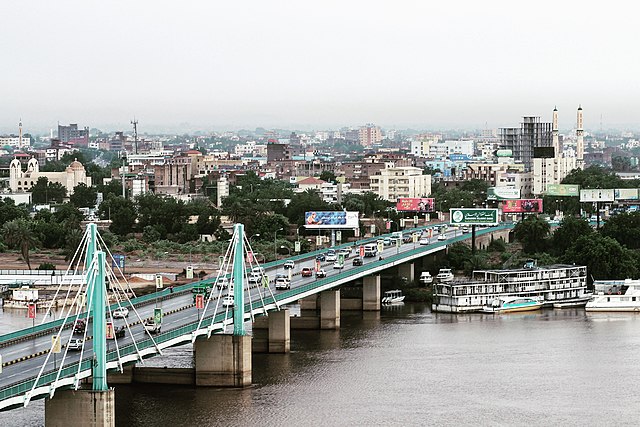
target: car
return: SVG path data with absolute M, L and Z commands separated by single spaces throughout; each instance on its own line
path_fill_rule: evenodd
M 68 350 L 78 351 L 82 349 L 83 345 L 83 339 L 73 338 L 71 339 L 70 339 L 67 345 Z
M 78 320 L 74 327 L 74 333 L 81 334 L 83 334 L 86 328 L 86 322 L 83 320 Z
M 343 269 L 344 267 L 344 263 L 339 263 L 341 262 L 337 261 L 333 263 L 333 268 L 336 269 Z
M 355 257 L 352 262 L 353 266 L 362 266 L 363 264 L 363 259 L 359 257 Z
M 403 243 L 412 243 L 413 241 L 413 236 L 410 234 L 405 234 L 403 237 Z
M 291 269 L 295 268 L 295 264 L 294 261 L 290 260 L 289 260 L 285 262 L 283 266 L 284 269 Z
M 229 285 L 229 279 L 225 277 L 222 277 L 218 279 L 216 283 L 216 287 L 219 289 L 226 289 Z
M 421 237 L 419 240 L 419 245 L 429 245 L 429 238 L 427 237 Z
M 326 276 L 326 271 L 323 269 L 318 269 L 320 270 L 316 271 L 316 278 L 325 278 Z
M 117 338 L 123 338 L 125 335 L 126 329 L 124 325 L 114 331 L 115 332 L 114 337 Z
M 225 307 L 233 307 L 234 305 L 234 297 L 229 295 L 222 298 L 222 306 Z
M 251 271 L 252 273 L 261 274 L 259 275 L 264 275 L 265 273 L 265 271 L 263 267 L 258 266 L 254 266 Z
M 325 260 L 328 262 L 335 262 L 337 259 L 337 254 L 334 252 L 328 252 L 325 256 Z
M 462 233 L 465 234 L 470 232 L 470 228 L 467 226 L 463 226 L 461 229 Z
M 156 324 L 153 318 L 146 318 L 144 322 L 144 326 L 147 331 L 152 334 L 156 334 L 160 332 L 161 330 L 161 326 L 160 324 Z
M 113 318 L 124 318 L 128 317 L 129 311 L 126 307 L 119 307 L 114 310 L 112 314 Z
M 392 241 L 391 238 L 387 237 L 386 236 L 383 240 L 383 245 L 386 246 L 390 246 L 392 245 Z
M 446 234 L 439 234 L 437 238 L 438 241 L 443 241 L 447 240 L 447 238 Z
M 290 282 L 288 278 L 280 277 L 278 278 L 277 278 L 275 282 L 275 286 L 276 290 L 286 290 L 290 289 Z
M 262 273 L 256 272 L 252 272 L 247 279 L 249 284 L 257 284 L 261 283 L 262 277 L 263 277 Z
M 301 271 L 301 276 L 304 277 L 312 277 L 313 273 L 313 271 L 312 269 L 308 267 L 304 267 Z
M 346 260 L 349 256 L 351 255 L 351 250 L 349 249 L 341 249 L 338 251 L 338 255 L 342 254 Z
M 316 255 L 315 259 L 320 262 L 324 262 L 326 258 L 324 254 L 319 254 L 317 255 Z

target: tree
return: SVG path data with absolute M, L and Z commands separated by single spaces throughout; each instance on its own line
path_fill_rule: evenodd
M 10 198 L 5 198 L 0 200 L 0 225 L 18 218 L 26 218 L 28 215 L 28 210 L 24 205 L 16 206 L 14 200 Z
M 557 255 L 561 255 L 565 253 L 568 248 L 581 236 L 588 236 L 594 232 L 592 228 L 587 221 L 570 216 L 565 216 L 559 226 L 553 234 L 551 251 Z
M 87 207 L 92 208 L 96 205 L 97 191 L 95 187 L 87 187 L 85 183 L 81 183 L 74 187 L 74 192 L 70 196 L 70 202 L 77 207 Z
M 27 265 L 29 270 L 31 270 L 29 255 L 29 250 L 37 245 L 38 241 L 33 231 L 32 231 L 30 222 L 23 218 L 19 218 L 3 224 L 2 232 L 4 240 L 10 247 L 19 248 L 23 258 Z
M 600 166 L 591 166 L 583 170 L 578 168 L 571 171 L 562 181 L 563 184 L 578 184 L 582 188 L 626 188 L 627 184 L 613 172 Z
M 110 219 L 112 222 L 109 228 L 113 233 L 121 236 L 125 236 L 133 231 L 136 219 L 136 212 L 134 203 L 130 199 L 126 199 L 113 195 L 109 195 L 109 197 L 100 204 L 99 211 L 100 217 L 104 219 Z
M 66 195 L 66 188 L 59 183 L 52 183 L 45 177 L 40 177 L 31 189 L 32 197 L 32 202 L 35 204 L 42 204 L 52 202 L 62 203 Z
M 304 220 L 305 212 L 310 211 L 320 211 L 329 210 L 330 206 L 313 190 L 307 190 L 307 191 L 293 195 L 287 209 L 286 215 L 290 223 L 294 223 L 298 225 L 304 224 Z
M 573 263 L 587 266 L 590 276 L 594 279 L 606 279 L 637 278 L 639 273 L 638 266 L 640 262 L 640 258 L 637 253 L 632 250 L 625 248 L 612 238 L 603 236 L 598 233 L 593 233 L 588 236 L 580 236 L 566 252 L 562 258 L 562 262 Z
M 522 243 L 524 252 L 529 253 L 540 252 L 544 252 L 547 246 L 547 238 L 550 230 L 550 226 L 548 222 L 534 215 L 530 215 L 518 223 L 514 228 L 514 234 L 517 240 L 518 240 Z
M 630 249 L 640 249 L 640 212 L 635 212 L 617 215 L 610 218 L 602 227 L 600 231 L 603 236 L 614 238 L 616 241 Z
M 328 182 L 335 183 L 336 181 L 336 176 L 334 172 L 329 170 L 325 170 L 320 174 L 319 179 Z

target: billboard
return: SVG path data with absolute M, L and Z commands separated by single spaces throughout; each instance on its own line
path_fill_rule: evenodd
M 434 212 L 435 200 L 432 198 L 399 198 L 397 202 L 396 209 L 398 211 L 430 212 Z
M 359 212 L 335 211 L 313 211 L 305 213 L 305 228 L 310 229 L 331 229 L 342 228 L 347 229 L 358 228 L 359 224 Z
M 487 191 L 487 200 L 512 200 L 520 198 L 520 189 L 507 187 L 489 187 Z
M 579 185 L 569 184 L 547 184 L 547 190 L 545 194 L 551 196 L 576 196 L 576 197 L 580 195 L 579 190 Z
M 521 199 L 519 200 L 511 200 L 505 201 L 502 207 L 503 213 L 525 213 L 532 212 L 541 213 L 543 210 L 542 199 Z
M 533 147 L 533 157 L 536 158 L 554 158 L 555 156 L 555 152 L 554 147 Z
M 498 222 L 498 209 L 469 208 L 458 208 L 450 210 L 451 225 L 461 224 L 464 225 L 496 225 Z
M 614 202 L 614 189 L 581 189 L 580 192 L 580 202 Z
M 615 200 L 638 200 L 638 189 L 614 189 L 614 194 Z

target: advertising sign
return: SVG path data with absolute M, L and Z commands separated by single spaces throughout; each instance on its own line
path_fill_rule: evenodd
M 36 305 L 32 303 L 31 302 L 28 306 L 28 318 L 33 319 L 37 318 L 36 317 Z
M 345 257 L 344 253 L 339 253 L 338 256 L 338 262 L 340 266 L 344 266 Z
M 268 288 L 269 284 L 269 279 L 267 275 L 264 275 L 262 278 L 262 284 L 264 288 Z
M 154 308 L 154 321 L 156 325 L 160 325 L 162 322 L 163 317 L 162 308 Z
M 186 271 L 186 278 L 189 279 L 193 279 L 194 275 L 193 274 L 193 266 L 187 266 Z
M 195 301 L 196 309 L 204 309 L 204 296 L 201 294 L 197 294 L 196 297 Z
M 615 200 L 638 200 L 638 189 L 614 189 L 614 194 Z
M 520 189 L 515 188 L 503 187 L 489 187 L 487 191 L 487 200 L 514 200 L 520 198 Z
M 412 242 L 415 243 L 413 244 L 418 243 L 420 235 L 419 233 L 413 233 L 412 236 Z
M 249 251 L 248 253 L 247 251 L 247 262 L 251 264 L 252 262 L 253 264 L 254 257 L 253 252 Z
M 119 267 L 120 269 L 124 269 L 125 265 L 125 255 L 123 254 L 113 254 L 112 261 L 112 268 Z
M 361 245 L 359 248 L 359 255 L 362 259 L 364 256 L 364 251 L 365 253 L 364 246 Z
M 341 236 L 342 238 L 341 231 L 337 230 L 339 231 L 336 231 L 336 239 L 339 243 L 341 240 Z
M 581 189 L 580 192 L 580 202 L 614 202 L 614 189 Z
M 294 244 L 294 251 L 298 253 L 301 251 L 301 245 L 300 241 L 295 241 Z
M 384 242 L 380 240 L 380 241 L 377 242 L 377 250 L 380 254 L 384 249 Z
M 310 229 L 318 229 L 325 228 L 323 229 L 348 228 L 357 228 L 359 225 L 359 212 L 337 211 L 312 211 L 305 213 L 305 228 Z
M 391 221 L 386 221 L 386 229 L 388 232 L 391 228 Z
M 504 202 L 502 207 L 503 213 L 525 213 L 532 212 L 541 213 L 543 210 L 542 199 L 521 199 L 519 200 L 509 200 Z
M 370 232 L 371 234 L 375 234 L 376 231 L 375 224 L 372 224 L 370 227 Z
M 52 338 L 52 345 L 51 352 L 54 353 L 61 353 L 61 341 L 59 335 L 54 335 L 50 338 Z
M 458 208 L 454 209 L 450 209 L 451 224 L 476 225 L 496 225 L 498 222 L 498 209 L 471 208 Z
M 434 211 L 435 200 L 432 198 L 399 198 L 396 205 L 396 210 L 399 211 L 430 212 Z
M 576 196 L 576 197 L 580 195 L 579 190 L 579 185 L 567 184 L 548 184 L 547 187 L 546 195 L 555 196 Z
M 321 268 L 321 263 L 318 259 L 315 264 L 315 270 L 316 272 L 320 270 Z
M 159 274 L 156 274 L 155 279 L 156 290 L 157 289 L 162 289 L 163 287 L 163 276 Z
M 316 236 L 316 246 L 318 246 L 322 245 L 322 236 Z
M 113 339 L 114 337 L 114 330 L 113 323 L 111 322 L 107 322 L 106 325 L 106 338 L 109 339 Z

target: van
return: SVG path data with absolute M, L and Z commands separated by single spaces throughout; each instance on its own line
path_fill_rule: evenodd
M 377 254 L 377 245 L 372 243 L 373 244 L 368 244 L 364 245 L 364 257 L 375 257 Z

